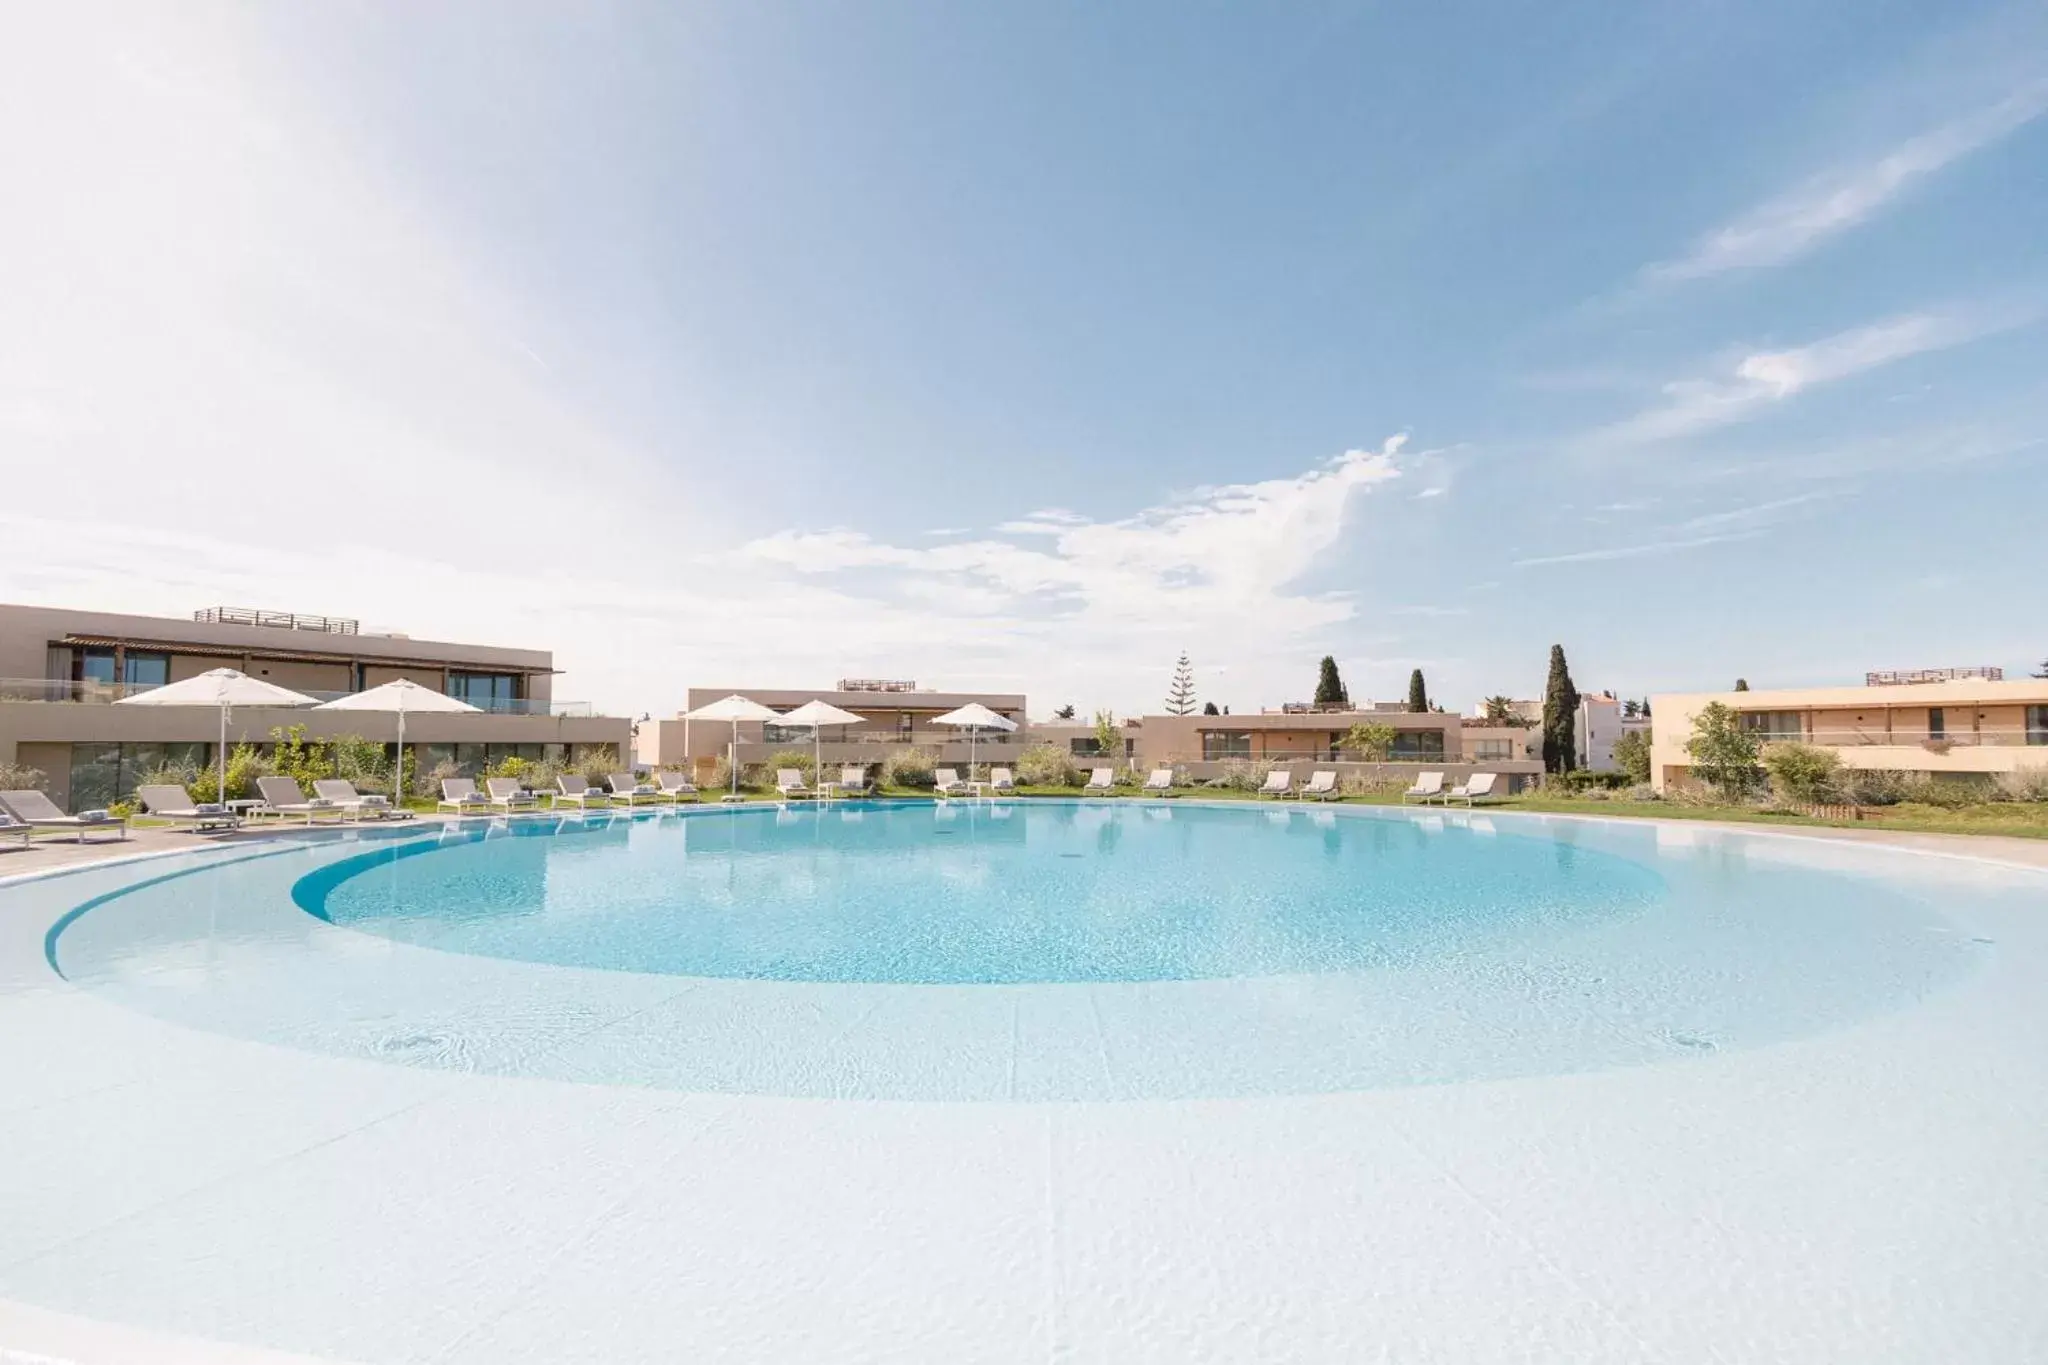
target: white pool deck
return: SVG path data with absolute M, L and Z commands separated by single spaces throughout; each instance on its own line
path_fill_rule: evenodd
M 1300 1097 L 1121 1103 L 920 1103 L 682 1093 L 437 1071 L 305 1053 L 184 1029 L 69 986 L 43 959 L 50 916 L 0 885 L 0 1361 L 807 1362 L 2021 1362 L 2048 1353 L 2048 873 L 2048 850 L 2027 841 L 1891 836 L 1916 852 L 1848 848 L 1856 841 L 1685 825 L 1685 839 L 1792 839 L 1828 855 L 1887 860 L 1901 878 L 1954 877 L 2001 889 L 2001 908 L 1957 922 L 1996 944 L 1979 972 L 1911 1007 L 1799 1041 L 1585 1074 Z M 88 866 L 47 882 L 74 904 L 126 874 Z M 94 854 L 145 854 L 178 846 L 156 835 Z M 0 878 L 24 870 L 41 849 L 0 857 Z

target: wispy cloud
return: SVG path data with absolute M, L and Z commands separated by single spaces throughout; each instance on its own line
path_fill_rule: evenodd
M 1674 381 L 1663 386 L 1664 402 L 1595 433 L 1595 444 L 1625 444 L 1671 440 L 1751 418 L 1815 386 L 1837 381 L 1911 356 L 1954 346 L 2031 321 L 2038 309 L 2005 305 L 1994 308 L 1973 308 L 1915 313 L 1844 331 L 1803 346 L 1774 351 L 1756 351 L 1739 357 L 1720 376 Z
M 1649 266 L 1644 273 L 1649 280 L 1678 281 L 1784 263 L 1868 219 L 1923 178 L 2030 123 L 2048 110 L 2048 78 L 2039 76 L 1992 104 L 1908 139 L 1873 161 L 1830 170 L 1748 211 L 1700 238 L 1683 257 Z
M 1628 559 L 1667 554 L 1734 541 L 1752 539 L 1762 534 L 1761 530 L 1747 530 L 1722 534 L 1674 538 L 1617 547 L 1609 547 L 1551 555 L 1521 558 L 1513 561 L 1516 567 L 1525 567 Z

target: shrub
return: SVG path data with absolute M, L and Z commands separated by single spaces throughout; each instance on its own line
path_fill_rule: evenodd
M 480 774 L 480 780 L 499 779 L 511 779 L 527 786 L 537 765 L 534 761 L 515 755 L 508 755 L 487 765 Z
M 47 782 L 47 775 L 43 770 L 12 762 L 0 762 L 0 790 L 14 791 L 31 790 L 42 790 Z
M 1019 754 L 1016 767 L 1018 780 L 1025 786 L 1068 787 L 1078 785 L 1081 780 L 1080 771 L 1066 748 L 1051 742 L 1029 746 Z
M 710 762 L 705 771 L 705 777 L 696 784 L 705 790 L 720 789 L 727 789 L 731 786 L 732 772 L 728 757 L 721 756 Z
M 1230 759 L 1223 762 L 1222 771 L 1216 778 L 1211 779 L 1209 785 L 1229 789 L 1255 792 L 1263 786 L 1274 764 L 1264 760 Z
M 1993 798 L 2021 802 L 2048 802 L 2048 768 L 1999 774 L 1994 781 Z
M 563 771 L 579 774 L 595 785 L 602 785 L 613 771 L 622 771 L 617 745 L 609 743 L 577 745 L 573 752 L 571 762 L 563 767 Z
M 256 780 L 261 777 L 275 775 L 277 770 L 273 763 L 248 743 L 240 743 L 230 753 L 227 764 L 225 795 L 219 792 L 218 773 L 216 766 L 210 765 L 200 769 L 186 786 L 194 801 L 205 802 L 250 798 L 254 796 Z
M 930 788 L 934 785 L 937 756 L 934 751 L 913 747 L 893 749 L 881 763 L 881 785 L 888 787 Z
M 1565 772 L 1546 775 L 1544 782 L 1545 788 L 1575 796 L 1621 789 L 1630 785 L 1631 780 L 1625 772 L 1602 772 L 1584 769 L 1574 769 Z
M 1992 789 L 1989 783 L 1964 777 L 1927 774 L 1906 774 L 1901 790 L 1901 801 L 1947 809 L 1958 809 L 1982 803 L 1989 795 Z
M 1715 789 L 1724 799 L 1745 796 L 1756 786 L 1759 743 L 1755 736 L 1741 727 L 1739 714 L 1723 703 L 1713 702 L 1706 705 L 1694 719 L 1686 749 L 1692 760 L 1692 774 Z
M 1357 761 L 1385 762 L 1399 734 L 1394 727 L 1382 723 L 1358 722 L 1353 724 L 1339 742 L 1339 747 Z
M 273 743 L 272 768 L 279 775 L 290 777 L 304 790 L 310 790 L 314 781 L 334 777 L 337 772 L 327 744 L 307 739 L 304 724 L 295 724 L 287 727 L 276 727 L 270 732 Z
M 765 767 L 771 779 L 779 769 L 797 769 L 802 775 L 807 785 L 815 780 L 815 756 L 811 751 L 783 750 L 774 753 L 766 761 Z
M 1640 782 L 1630 788 L 1626 795 L 1628 800 L 1640 802 L 1651 802 L 1663 800 L 1663 795 L 1647 782 Z
M 451 758 L 444 758 L 429 768 L 417 762 L 410 763 L 407 770 L 411 775 L 412 790 L 415 795 L 438 799 L 442 791 L 442 784 L 445 780 L 465 776 L 462 766 Z
M 1912 780 L 1909 775 L 1898 771 L 1870 769 L 1844 769 L 1836 781 L 1844 799 L 1852 804 L 1866 806 L 1890 806 L 1906 799 Z
M 348 780 L 359 787 L 388 787 L 390 782 L 390 763 L 382 742 L 370 740 L 358 735 L 348 735 L 331 740 L 328 746 L 333 766 L 333 775 Z
M 1767 745 L 1762 752 L 1762 762 L 1777 796 L 1784 801 L 1801 804 L 1818 804 L 1839 799 L 1842 794 L 1837 780 L 1841 767 L 1840 757 L 1833 750 L 1797 742 L 1783 742 Z

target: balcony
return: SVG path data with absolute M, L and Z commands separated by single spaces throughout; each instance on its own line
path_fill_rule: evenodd
M 69 705 L 92 705 L 111 704 L 129 696 L 153 690 L 154 686 L 57 679 L 0 678 L 0 703 L 23 702 Z M 470 701 L 478 710 L 493 714 L 588 718 L 598 714 L 589 702 L 543 699 Z M 313 689 L 292 689 L 319 702 L 337 700 L 351 693 Z

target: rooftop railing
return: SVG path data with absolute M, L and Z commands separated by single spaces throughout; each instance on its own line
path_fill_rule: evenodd
M 26 702 L 73 705 L 103 705 L 152 690 L 157 685 L 125 684 L 58 679 L 0 678 L 0 702 Z M 495 714 L 565 717 L 589 717 L 599 714 L 589 702 L 546 699 L 515 699 L 483 700 L 463 698 L 480 711 Z M 347 692 L 316 689 L 291 689 L 318 702 L 334 701 L 353 694 Z
M 349 618 L 331 618 L 323 616 L 235 607 L 219 606 L 193 612 L 193 620 L 199 623 L 256 626 L 346 635 L 359 634 L 359 621 Z
M 1799 743 L 1838 748 L 1881 746 L 1925 748 L 1933 753 L 1955 747 L 2013 746 L 2048 746 L 2048 726 L 1950 727 L 1937 734 L 1921 726 L 1898 726 L 1887 732 L 1881 725 L 1843 728 L 1752 730 L 1749 736 L 1763 743 Z

